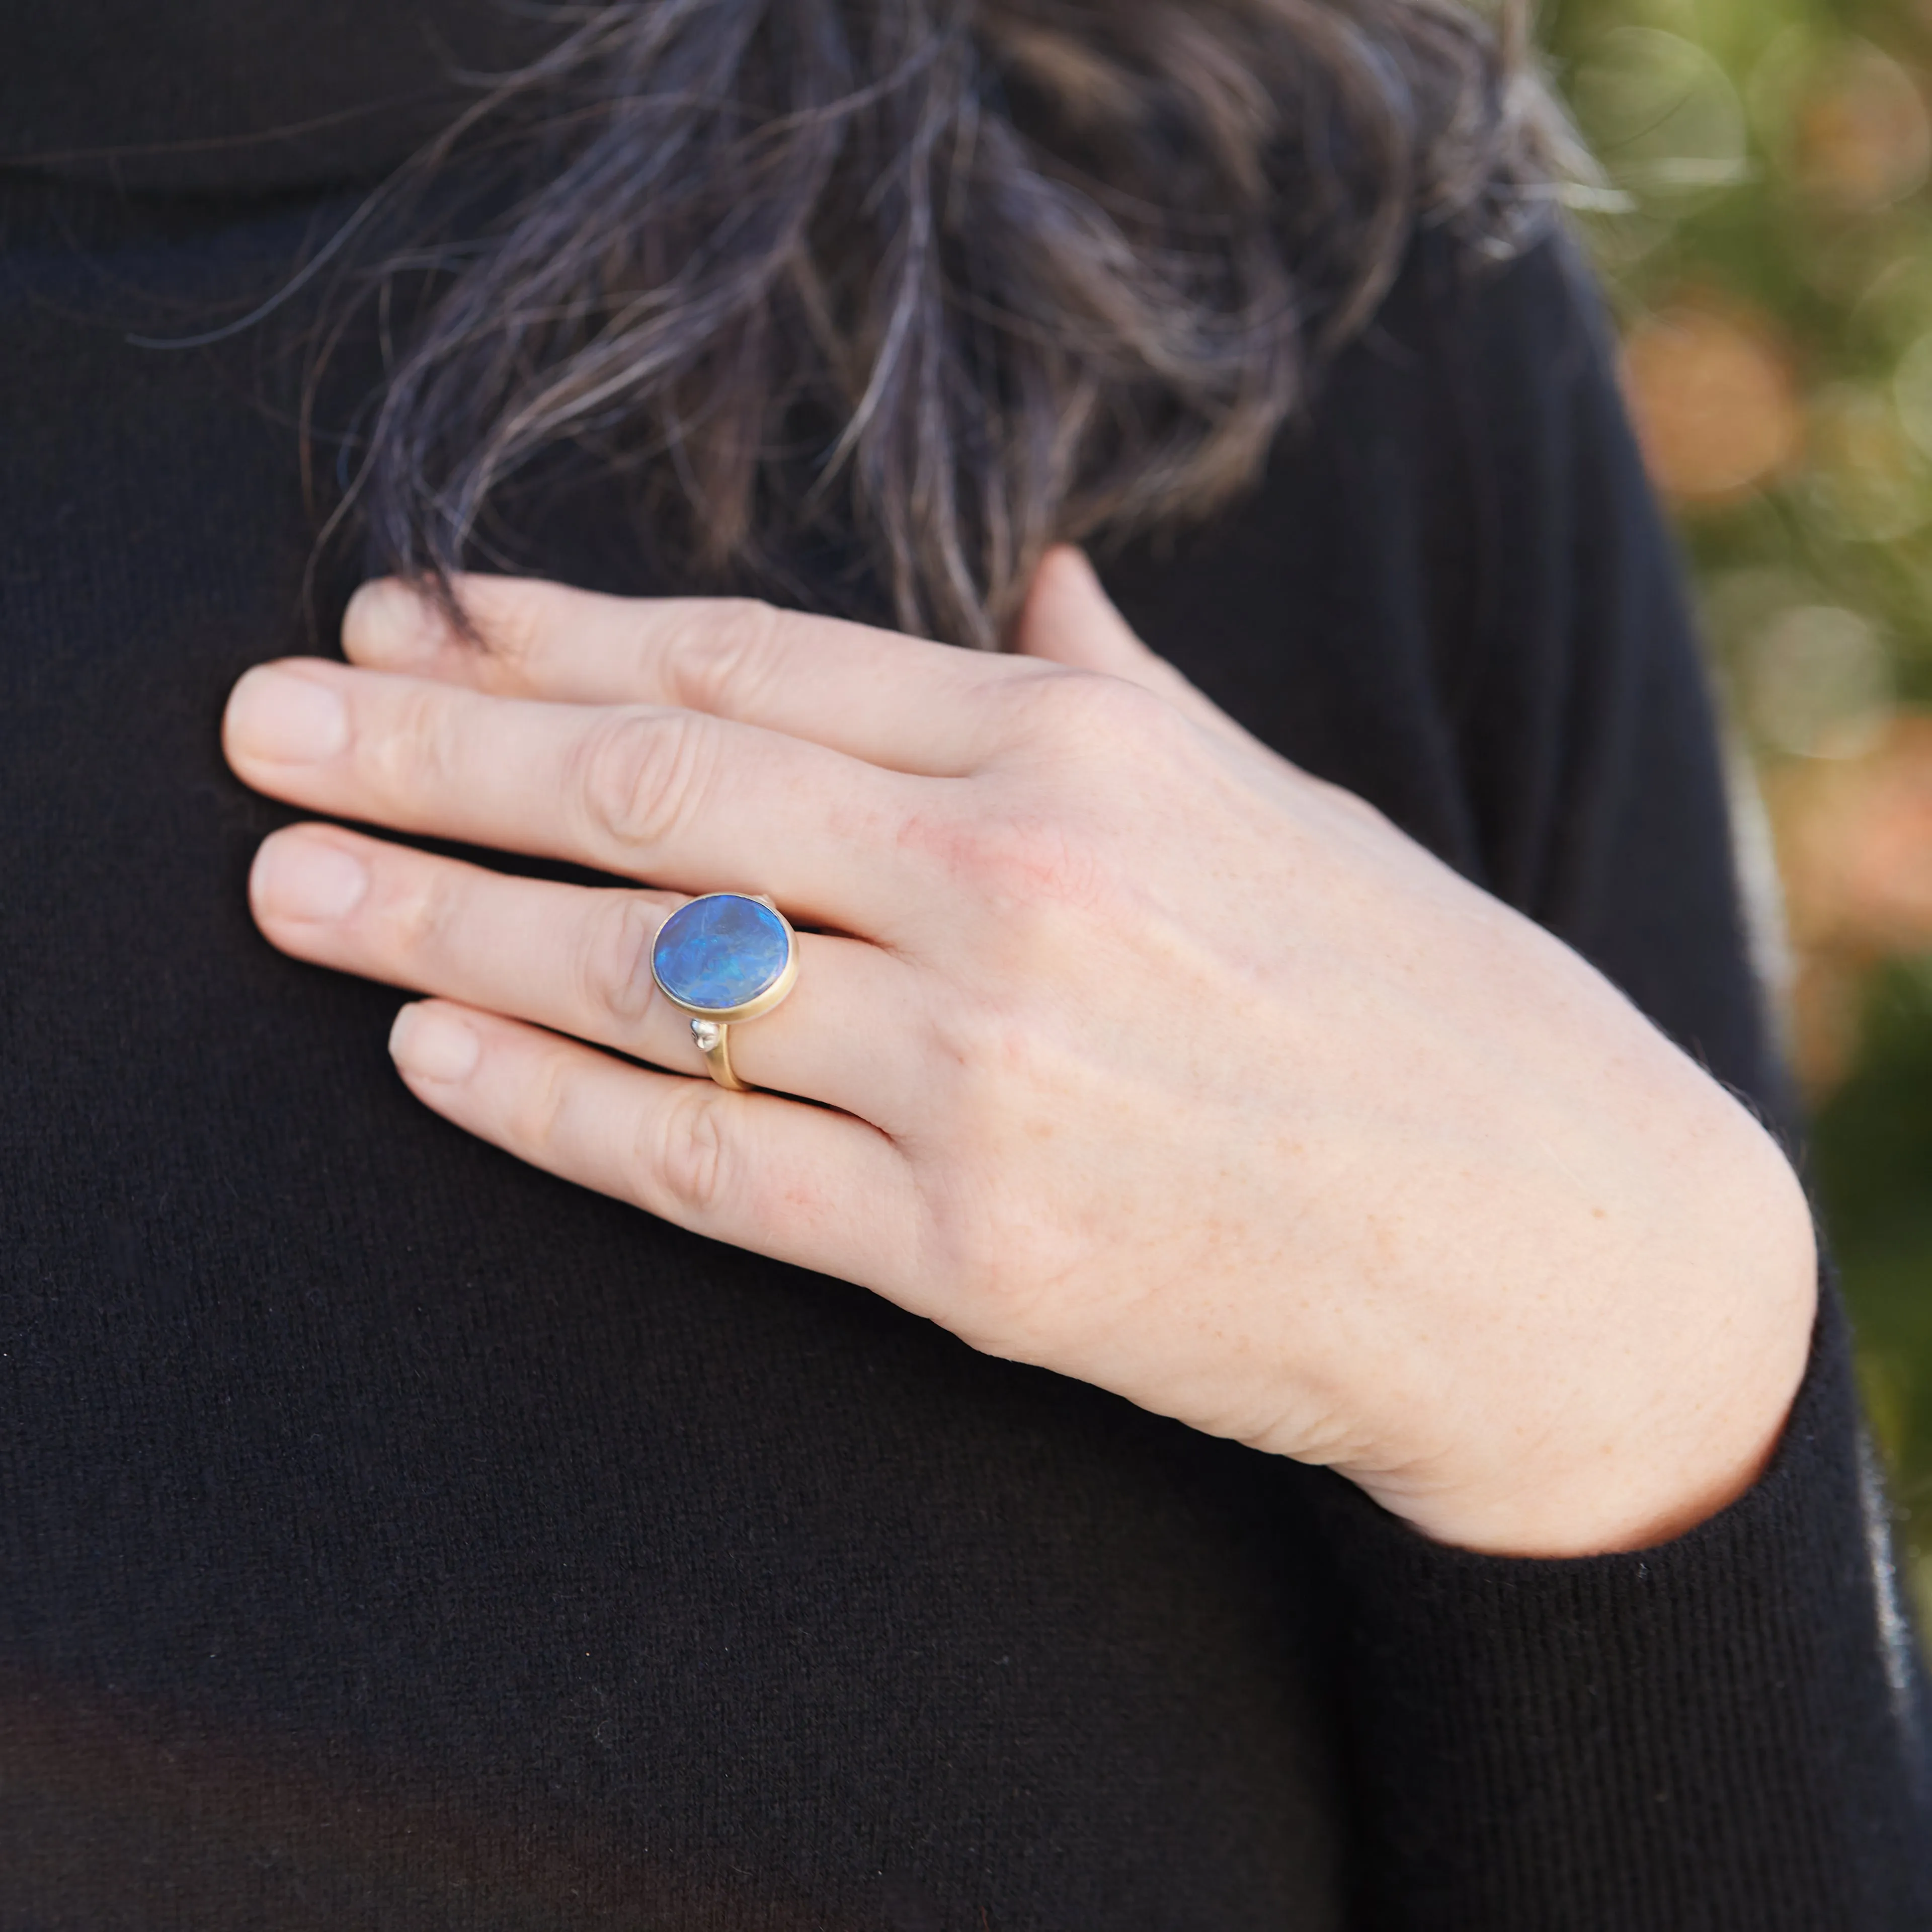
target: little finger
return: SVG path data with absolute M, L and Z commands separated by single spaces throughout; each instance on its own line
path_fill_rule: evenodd
M 918 1200 L 908 1166 L 885 1135 L 844 1114 L 765 1094 L 728 1092 L 710 1082 L 638 1068 L 584 1045 L 514 1021 L 438 1000 L 404 1006 L 392 1033 L 391 1053 L 412 1094 L 452 1123 L 553 1174 L 634 1204 L 700 1234 L 886 1292 L 912 1277 L 918 1245 Z

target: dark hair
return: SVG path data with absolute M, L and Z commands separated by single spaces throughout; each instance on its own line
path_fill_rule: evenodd
M 380 566 L 444 585 L 452 569 L 494 559 L 492 518 L 506 494 L 565 455 L 626 480 L 631 514 L 691 584 L 770 587 L 787 545 L 824 530 L 857 543 L 903 628 L 982 646 L 996 644 L 1046 547 L 1208 512 L 1250 482 L 1318 361 L 1374 310 L 1419 220 L 1453 224 L 1474 245 L 1508 252 L 1541 219 L 1558 124 L 1525 61 L 1520 12 L 1495 26 L 1446 0 L 625 0 L 558 14 L 566 35 L 545 58 L 489 84 L 463 120 L 388 191 L 394 207 L 443 166 L 490 182 L 497 212 L 468 238 L 403 254 L 380 278 L 386 302 L 413 274 L 416 321 L 402 332 L 361 437 L 351 494 Z

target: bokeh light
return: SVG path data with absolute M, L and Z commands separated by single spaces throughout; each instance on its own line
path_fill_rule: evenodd
M 1772 332 L 1757 319 L 1706 302 L 1683 301 L 1634 322 L 1624 338 L 1624 374 L 1633 413 L 1654 479 L 1667 495 L 1696 504 L 1718 501 L 1749 490 L 1790 469 L 1802 448 L 1806 429 L 1802 404 L 1788 362 Z

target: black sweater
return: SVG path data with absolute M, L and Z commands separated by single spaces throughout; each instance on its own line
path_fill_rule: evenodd
M 0 28 L 1 157 L 0 307 L 0 1929 L 314 1928 L 1256 1932 L 1324 1928 L 1882 1929 L 1932 1927 L 1932 1779 L 1924 1694 L 1829 1297 L 1804 1390 L 1771 1472 L 1734 1508 L 1666 1548 L 1583 1562 L 1503 1561 L 1430 1545 L 1338 1479 L 1196 1435 L 1088 1388 L 992 1360 L 863 1292 L 692 1238 L 519 1166 L 418 1108 L 383 1054 L 395 993 L 289 962 L 253 932 L 242 879 L 260 836 L 286 817 L 226 773 L 215 730 L 226 688 L 250 662 L 305 647 L 301 590 L 313 536 L 272 327 L 197 351 L 137 346 L 128 333 L 188 334 L 270 287 L 433 115 L 424 17 L 478 10 L 88 2 Z M 1479 274 L 1441 242 L 1419 245 L 1382 317 L 1334 370 L 1255 496 L 1206 534 L 1114 559 L 1107 581 L 1140 632 L 1272 745 L 1373 801 L 1419 840 L 1589 956 L 1718 1076 L 1775 1112 L 1779 1087 L 1742 941 L 1712 724 L 1674 563 L 1618 410 L 1594 298 L 1561 248 Z M 622 591 L 662 590 L 634 555 L 564 533 L 542 560 L 555 573 Z M 319 587 L 326 628 L 350 584 L 337 569 Z

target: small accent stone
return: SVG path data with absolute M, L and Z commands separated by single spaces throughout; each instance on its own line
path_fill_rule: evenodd
M 682 1005 L 723 1012 L 746 1004 L 771 987 L 782 976 L 789 956 L 787 929 L 778 915 L 758 900 L 736 894 L 716 894 L 694 900 L 673 914 L 661 929 L 653 947 L 653 968 L 659 985 Z

